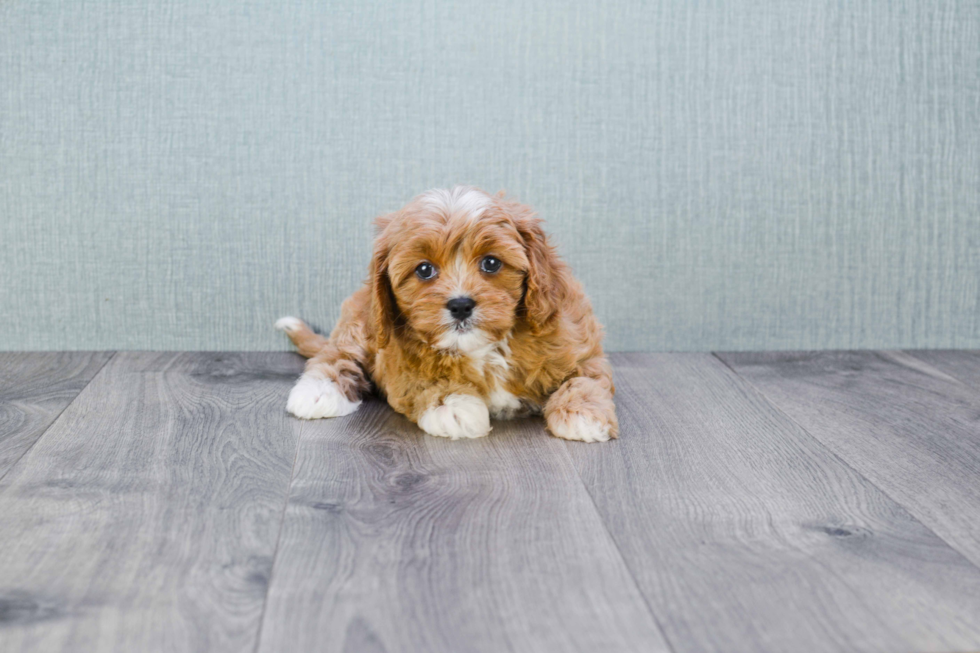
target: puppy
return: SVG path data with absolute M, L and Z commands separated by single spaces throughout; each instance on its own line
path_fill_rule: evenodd
M 549 243 L 540 220 L 529 207 L 470 187 L 458 186 L 450 190 L 431 190 L 417 197 L 399 211 L 376 219 L 377 235 L 367 283 L 343 303 L 340 318 L 329 339 L 316 334 L 300 320 L 287 316 L 276 322 L 308 360 L 305 371 L 289 395 L 287 410 L 298 418 L 311 419 L 340 416 L 354 412 L 374 385 L 392 407 L 430 434 L 453 439 L 483 437 L 491 430 L 490 421 L 543 412 L 550 433 L 568 440 L 596 442 L 618 437 L 611 368 L 601 348 L 602 330 L 579 283 Z

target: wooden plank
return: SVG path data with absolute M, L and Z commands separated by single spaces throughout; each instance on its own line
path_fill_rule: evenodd
M 980 351 L 958 350 L 914 350 L 905 353 L 927 363 L 973 388 L 976 391 L 980 390 Z
M 614 355 L 621 440 L 606 447 L 567 446 L 603 518 L 675 651 L 934 651 L 980 649 L 980 570 L 776 409 L 711 354 Z
M 0 496 L 0 651 L 245 651 L 254 646 L 295 451 L 295 422 L 282 410 L 288 390 L 303 361 L 292 354 L 178 354 L 120 353 L 105 367 L 7 477 L 8 484 Z
M 112 356 L 112 352 L 0 352 L 0 480 L 36 441 Z
M 259 651 L 494 651 L 667 651 L 659 630 L 575 472 L 562 442 L 546 436 L 541 420 L 497 423 L 488 438 L 456 442 L 425 435 L 379 401 L 366 403 L 354 416 L 305 424 L 260 640 Z
M 976 391 L 928 364 L 899 352 L 843 352 L 726 354 L 722 358 L 816 438 L 909 510 L 912 514 L 975 563 L 980 566 L 980 449 L 980 399 Z

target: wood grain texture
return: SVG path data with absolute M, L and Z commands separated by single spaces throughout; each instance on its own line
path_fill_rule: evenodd
M 278 554 L 273 573 L 259 651 L 437 652 L 442 651 L 667 651 L 660 632 L 574 470 L 562 442 L 546 436 L 540 420 L 496 424 L 489 438 L 454 442 L 426 435 L 380 402 L 372 402 L 351 417 L 305 424 Z
M 607 447 L 567 446 L 600 512 L 675 651 L 921 651 L 970 650 L 980 647 L 980 570 L 779 411 L 714 357 L 706 354 L 614 355 L 621 440 Z
M 904 353 L 923 361 L 968 385 L 976 391 L 980 391 L 980 351 L 956 350 L 915 350 Z
M 899 352 L 838 352 L 804 353 L 785 352 L 750 354 L 723 354 L 723 359 L 805 429 L 976 564 L 980 565 L 980 398 L 974 389 L 915 357 Z
M 488 439 L 453 442 L 424 435 L 378 400 L 348 418 L 303 423 L 284 414 L 286 394 L 304 362 L 292 354 L 117 353 L 97 374 L 99 355 L 27 355 L 3 369 L 0 396 L 18 406 L 47 405 L 95 375 L 0 483 L 0 651 L 341 651 L 345 652 L 458 651 L 947 651 L 980 649 L 980 569 L 977 564 L 980 399 L 970 381 L 975 353 L 839 353 L 722 355 L 640 355 L 614 355 L 622 438 L 606 445 L 567 443 L 547 436 L 539 419 L 497 424 Z M 31 407 L 26 423 L 44 411 Z
M 0 480 L 36 441 L 112 356 L 112 352 L 46 352 L 18 353 L 0 352 Z
M 295 449 L 295 423 L 283 410 L 286 394 L 303 361 L 291 354 L 264 355 L 119 353 L 10 473 L 0 497 L 0 651 L 248 651 L 255 643 Z

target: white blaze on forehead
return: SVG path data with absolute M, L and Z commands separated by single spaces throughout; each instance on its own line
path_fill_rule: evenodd
M 448 279 L 452 281 L 452 286 L 450 290 L 450 298 L 469 296 L 469 290 L 466 286 L 465 282 L 467 278 L 467 263 L 462 254 L 457 253 L 453 261 L 449 264 L 444 272 Z
M 491 198 L 484 192 L 468 186 L 456 186 L 451 189 L 434 189 L 427 191 L 420 196 L 421 203 L 426 207 L 435 210 L 444 212 L 448 215 L 459 214 L 464 214 L 474 219 L 479 218 L 490 204 Z

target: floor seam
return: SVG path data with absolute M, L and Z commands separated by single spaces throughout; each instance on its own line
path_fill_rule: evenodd
M 68 402 L 43 431 L 17 459 L 11 464 L 3 474 L 0 474 L 0 484 L 10 474 L 33 449 L 47 434 L 60 419 L 65 412 L 75 403 L 82 394 L 103 372 L 108 365 L 116 356 L 119 351 L 112 351 L 109 356 L 92 377 L 83 385 L 72 399 Z M 4 489 L 0 486 L 0 494 Z
M 920 350 L 895 350 L 912 358 L 921 364 L 928 367 L 944 376 L 948 377 L 957 383 L 972 391 L 973 387 L 969 382 L 961 378 L 956 374 L 947 371 L 939 367 L 932 363 L 921 358 L 913 353 Z M 900 364 L 897 360 L 895 364 Z
M 947 540 L 925 523 L 907 506 L 865 475 L 812 433 L 785 411 L 761 389 L 749 379 L 740 374 L 716 352 L 711 352 L 713 356 L 757 394 L 776 411 L 797 427 L 809 438 L 835 459 L 862 479 L 903 510 L 914 521 L 959 555 L 974 568 L 980 570 L 980 564 Z
M 581 443 L 573 444 L 564 442 L 564 451 L 566 459 L 589 500 L 599 522 L 615 550 L 630 578 L 638 594 L 643 601 L 668 650 L 672 653 L 676 653 L 677 649 L 669 639 L 663 626 L 648 598 L 640 586 L 635 574 L 630 566 L 617 541 L 607 525 L 600 510 L 573 460 L 568 448 L 572 446 L 581 446 Z
M 291 492 L 299 455 L 303 429 L 303 425 L 300 424 L 296 438 L 296 448 L 286 489 L 285 497 L 280 515 L 280 521 L 272 557 L 272 565 L 271 565 L 261 612 L 260 611 L 259 624 L 253 653 L 257 653 L 261 644 L 261 635 L 269 601 L 269 596 L 273 583 L 274 574 L 286 518 L 286 514 L 291 497 Z M 288 416 L 284 418 L 289 422 L 292 418 Z

